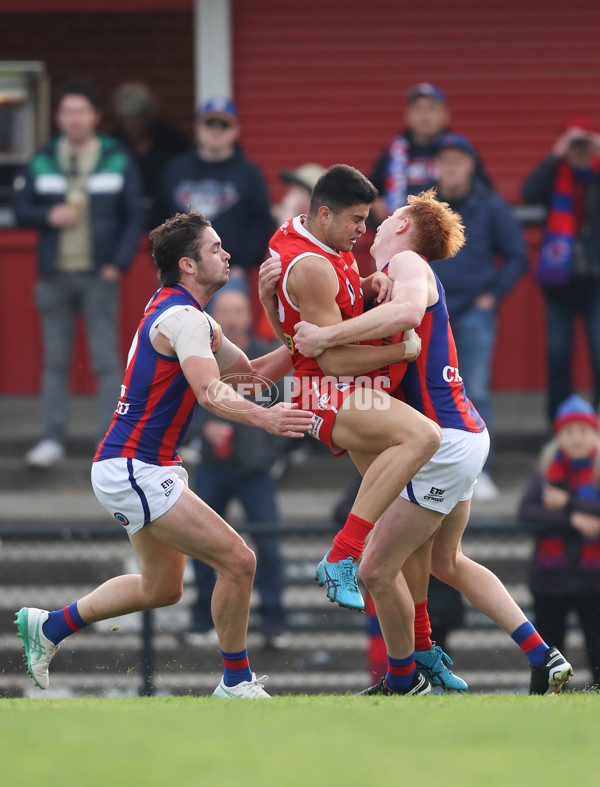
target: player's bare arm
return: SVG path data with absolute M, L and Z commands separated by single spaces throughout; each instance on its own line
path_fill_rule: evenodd
M 431 285 L 435 288 L 435 283 L 430 276 L 429 266 L 418 254 L 406 250 L 394 256 L 390 262 L 388 272 L 393 282 L 392 299 L 389 303 L 385 303 L 359 316 L 335 325 L 324 326 L 308 325 L 303 320 L 297 324 L 294 341 L 300 352 L 307 356 L 318 356 L 329 348 L 352 342 L 380 338 L 418 327 L 429 304 L 437 299 L 437 289 L 433 295 Z
M 391 305 L 406 303 L 413 304 L 420 323 L 427 308 L 435 304 L 439 297 L 435 277 L 428 263 L 419 255 L 411 251 L 405 251 L 396 255 L 391 259 L 388 270 L 389 275 L 393 283 Z
M 257 376 L 267 378 L 270 384 L 265 383 L 264 388 L 280 379 L 292 369 L 292 360 L 286 347 L 282 347 L 257 359 L 249 360 L 245 353 L 224 335 L 219 324 L 211 317 L 193 310 L 185 309 L 167 317 L 157 324 L 157 332 L 152 341 L 154 348 L 163 355 L 178 356 L 181 362 L 191 355 L 197 355 L 201 357 L 214 357 L 218 365 L 221 378 L 226 377 L 229 384 L 234 385 L 251 382 L 258 383 Z
M 271 383 L 275 383 L 288 373 L 293 368 L 292 359 L 287 347 L 282 346 L 267 354 L 258 358 L 251 360 L 240 350 L 240 356 L 234 365 L 227 369 L 221 371 L 221 377 L 226 377 L 228 382 L 234 385 L 250 382 L 257 384 L 262 379 Z M 266 381 L 263 387 L 269 387 Z
M 299 261 L 291 270 L 287 284 L 288 292 L 293 303 L 299 307 L 301 318 L 322 326 L 342 324 L 341 312 L 335 300 L 337 289 L 337 278 L 330 264 L 317 257 L 307 257 Z M 392 345 L 378 347 L 362 345 L 335 346 L 320 355 L 318 361 L 321 368 L 326 375 L 337 377 L 362 375 L 386 365 L 404 360 L 408 349 L 404 342 Z
M 268 410 L 239 395 L 236 391 L 220 379 L 225 369 L 234 370 L 243 376 L 252 372 L 253 366 L 244 353 L 223 336 L 221 349 L 214 356 L 210 344 L 210 327 L 208 318 L 193 310 L 182 310 L 158 324 L 158 331 L 151 341 L 155 349 L 162 354 L 179 358 L 183 373 L 200 405 L 214 414 L 229 420 L 263 428 L 267 431 L 284 436 L 301 437 L 312 425 L 312 413 L 302 411 L 284 403 L 278 403 Z M 283 346 L 280 352 L 268 354 L 275 357 L 271 370 L 275 373 L 278 369 L 289 368 L 289 355 Z
M 192 356 L 182 362 L 182 370 L 200 405 L 210 412 L 228 420 L 262 428 L 273 434 L 286 437 L 300 437 L 311 428 L 313 418 L 312 413 L 297 409 L 289 403 L 279 403 L 269 408 L 264 408 L 241 396 L 232 388 L 219 379 L 221 373 L 215 359 Z

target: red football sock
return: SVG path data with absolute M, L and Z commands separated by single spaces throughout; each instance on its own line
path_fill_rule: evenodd
M 365 540 L 373 528 L 374 524 L 355 515 L 350 513 L 344 526 L 335 536 L 333 542 L 333 546 L 327 559 L 331 562 L 335 562 L 342 560 L 351 556 L 355 563 L 360 557 L 364 547 Z
M 415 651 L 428 651 L 432 646 L 432 641 L 430 637 L 432 630 L 427 609 L 427 598 L 425 601 L 415 605 L 415 620 L 414 624 L 415 640 Z

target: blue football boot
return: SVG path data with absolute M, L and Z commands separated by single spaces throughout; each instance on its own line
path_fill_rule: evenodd
M 447 654 L 443 652 L 441 647 L 433 643 L 432 647 L 427 651 L 415 651 L 415 660 L 417 668 L 420 671 L 428 678 L 432 685 L 441 687 L 445 690 L 462 692 L 468 689 L 467 683 L 459 677 L 454 675 L 449 668 L 454 663 Z
M 330 601 L 338 604 L 339 606 L 355 610 L 364 611 L 365 603 L 357 584 L 356 575 L 356 565 L 351 556 L 336 562 L 328 562 L 329 551 L 317 566 L 315 578 L 319 585 L 325 588 Z

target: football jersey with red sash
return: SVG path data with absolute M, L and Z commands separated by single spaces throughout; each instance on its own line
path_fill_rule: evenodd
M 187 307 L 202 310 L 198 302 L 181 286 L 159 288 L 147 306 L 129 352 L 128 362 L 118 404 L 111 425 L 94 458 L 94 462 L 117 457 L 134 458 L 150 464 L 161 465 L 182 464 L 177 452 L 180 442 L 186 433 L 198 402 L 183 373 L 177 357 L 171 357 L 157 352 L 152 345 L 151 329 L 159 317 L 169 309 Z M 213 339 L 213 329 L 209 320 L 211 344 Z
M 421 353 L 415 361 L 407 365 L 405 373 L 399 389 L 401 399 L 437 423 L 442 427 L 472 432 L 482 432 L 485 428 L 485 423 L 473 405 L 467 397 L 459 370 L 456 348 L 449 321 L 444 289 L 438 277 L 434 272 L 438 293 L 438 301 L 427 309 L 420 325 L 415 329 L 422 342 Z
M 343 401 L 355 388 L 354 382 L 325 376 L 316 358 L 306 357 L 296 350 L 293 340 L 295 324 L 300 321 L 300 310 L 292 301 L 287 290 L 288 276 L 294 265 L 306 257 L 319 257 L 330 264 L 337 278 L 337 291 L 335 299 L 344 320 L 360 315 L 363 310 L 363 297 L 359 274 L 355 267 L 354 255 L 350 252 L 338 252 L 322 243 L 306 230 L 303 216 L 298 216 L 281 226 L 271 238 L 269 245 L 272 254 L 281 258 L 282 270 L 277 293 L 279 317 L 288 349 L 292 355 L 294 368 L 294 388 L 293 401 L 298 403 L 301 408 L 311 410 L 315 413 L 315 424 L 310 433 L 327 444 L 337 454 L 344 452 L 331 444 L 330 434 L 336 412 Z

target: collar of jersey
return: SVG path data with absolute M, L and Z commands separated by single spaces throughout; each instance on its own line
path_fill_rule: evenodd
M 329 247 L 321 242 L 308 231 L 305 227 L 301 219 L 307 217 L 303 214 L 295 217 L 293 220 L 293 226 L 296 232 L 309 240 L 324 251 L 339 257 L 341 256 L 340 252 Z
M 192 303 L 194 305 L 202 312 L 204 311 L 200 304 L 197 301 L 191 294 L 188 290 L 183 287 L 179 285 L 174 285 L 169 289 L 173 289 L 178 291 L 188 298 Z

